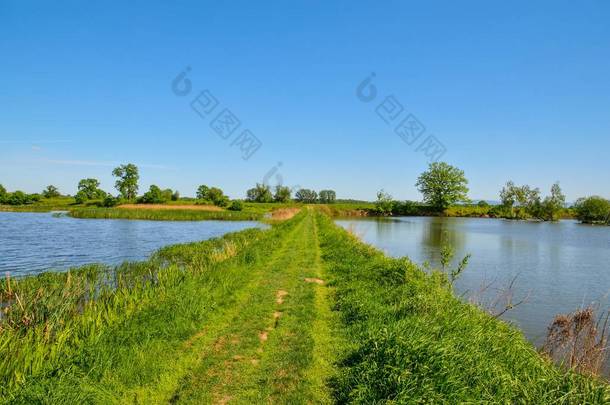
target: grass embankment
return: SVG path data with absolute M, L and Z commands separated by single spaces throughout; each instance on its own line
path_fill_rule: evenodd
M 110 269 L 88 267 L 65 274 L 53 273 L 0 283 L 0 301 L 9 303 L 0 325 L 0 398 L 5 402 L 25 403 L 40 402 L 66 403 L 101 402 L 162 403 L 310 403 L 394 401 L 398 403 L 602 403 L 610 399 L 607 387 L 593 379 L 563 373 L 542 358 L 517 330 L 456 299 L 441 275 L 428 276 L 409 261 L 392 259 L 358 241 L 323 215 L 309 210 L 266 231 L 248 230 L 209 241 L 162 248 L 151 260 Z
M 0 204 L 0 211 L 17 212 L 38 212 L 61 211 L 69 210 L 75 203 L 75 199 L 71 197 L 59 197 L 55 198 L 43 198 L 39 201 L 25 205 L 4 205 Z
M 216 220 L 255 220 L 260 219 L 263 215 L 257 212 L 241 211 L 217 210 L 212 211 L 207 210 L 182 209 L 178 208 L 174 209 L 169 207 L 161 209 L 139 208 L 118 208 L 82 208 L 70 210 L 69 215 L 75 218 L 121 219 L 144 220 L 172 220 L 179 221 Z

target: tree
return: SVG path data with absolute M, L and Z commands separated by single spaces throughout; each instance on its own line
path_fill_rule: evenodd
M 282 203 L 289 202 L 291 198 L 291 191 L 289 187 L 280 185 L 277 185 L 275 189 L 275 193 L 273 197 L 274 201 Z
M 169 188 L 162 191 L 162 195 L 164 202 L 171 201 L 173 196 L 173 191 Z
M 386 192 L 382 189 L 377 192 L 377 200 L 375 204 L 377 214 L 378 213 L 381 215 L 391 215 L 393 206 L 394 205 L 392 196 Z
M 7 192 L 4 186 L 0 184 L 0 204 L 4 203 L 6 201 L 7 197 Z
M 55 198 L 60 196 L 60 194 L 58 190 L 58 188 L 53 185 L 49 185 L 42 193 L 42 195 L 46 198 Z
M 180 199 L 180 195 L 179 191 L 176 190 L 172 195 L 171 200 L 174 201 L 178 201 Z
M 500 193 L 504 215 L 510 218 L 524 219 L 530 217 L 545 221 L 553 221 L 559 219 L 560 214 L 565 205 L 565 198 L 558 183 L 555 183 L 551 188 L 551 195 L 542 200 L 539 188 L 531 188 L 529 185 L 517 186 L 510 180 L 503 188 Z
M 100 184 L 98 180 L 93 178 L 81 179 L 78 185 L 78 191 L 75 197 L 77 203 L 81 204 L 86 201 L 96 199 L 100 199 L 105 198 L 106 194 L 103 190 L 99 189 Z
M 196 194 L 198 199 L 205 200 L 209 200 L 208 194 L 209 190 L 209 187 L 206 185 L 200 185 L 197 190 L 197 192 Z
M 508 181 L 501 191 L 500 196 L 501 201 L 505 214 L 508 218 L 514 218 L 525 219 L 528 215 L 537 214 L 537 212 L 540 208 L 540 194 L 539 189 L 531 189 L 528 185 L 516 186 L 512 181 Z
M 583 223 L 598 224 L 607 223 L 605 224 L 610 224 L 610 202 L 604 198 L 599 196 L 590 196 L 592 197 L 581 198 L 577 200 L 573 207 L 577 219 Z
M 127 200 L 133 200 L 137 197 L 138 188 L 139 172 L 137 166 L 131 164 L 122 165 L 116 168 L 112 171 L 112 175 L 118 178 L 115 183 L 115 187 L 120 193 L 123 198 Z
M 566 203 L 566 199 L 559 185 L 559 183 L 555 183 L 551 188 L 551 195 L 545 198 L 542 204 L 541 210 L 542 212 L 542 219 L 549 221 L 555 221 L 559 219 L 561 212 L 564 208 Z
M 210 200 L 214 205 L 218 206 L 223 207 L 227 206 L 229 202 L 229 198 L 228 197 L 224 195 L 223 191 L 219 188 L 215 187 L 211 187 L 208 191 L 208 200 Z
M 163 191 L 156 185 L 151 185 L 146 193 L 141 197 L 140 196 L 139 202 L 147 204 L 159 204 L 168 201 L 167 193 Z M 171 198 L 171 191 L 170 189 L 169 198 Z
M 451 205 L 460 201 L 468 201 L 467 194 L 469 190 L 467 186 L 468 182 L 463 171 L 444 162 L 435 162 L 430 164 L 428 170 L 420 175 L 417 181 L 416 185 L 418 189 L 423 195 L 424 201 L 439 211 L 443 211 Z
M 248 190 L 247 193 L 247 199 L 252 202 L 265 203 L 272 202 L 274 198 L 271 192 L 270 186 L 266 184 L 261 184 L 257 183 L 255 187 Z
M 313 203 L 317 202 L 318 195 L 316 194 L 318 193 L 313 190 L 307 189 L 301 189 L 297 191 L 295 195 L 295 199 L 300 202 L 307 203 Z
M 12 205 L 22 205 L 27 204 L 31 202 L 28 198 L 27 194 L 21 191 L 17 190 L 9 194 L 6 200 L 7 204 Z
M 330 204 L 334 203 L 336 200 L 336 195 L 335 191 L 331 190 L 321 190 L 319 193 L 319 199 L 321 203 Z

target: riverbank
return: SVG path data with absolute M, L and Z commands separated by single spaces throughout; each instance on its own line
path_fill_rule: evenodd
M 67 273 L 52 273 L 0 282 L 0 300 L 5 307 L 0 325 L 0 397 L 6 402 L 217 402 L 230 403 L 257 402 L 311 403 L 395 401 L 399 402 L 602 403 L 610 399 L 609 387 L 596 379 L 563 372 L 541 357 L 516 329 L 457 299 L 441 275 L 429 276 L 408 260 L 389 258 L 335 226 L 328 217 L 309 209 L 267 231 L 247 230 L 213 240 L 163 248 L 149 260 L 108 269 L 93 265 Z
M 76 204 L 73 198 L 62 197 L 57 199 L 43 200 L 33 204 L 20 206 L 0 205 L 0 211 L 29 212 L 68 211 L 70 215 L 76 218 L 120 219 L 177 220 L 204 220 L 208 219 L 227 220 L 259 220 L 272 211 L 288 208 L 301 208 L 307 204 L 295 202 L 279 203 L 264 203 L 242 202 L 242 211 L 231 211 L 225 208 L 203 204 L 195 204 L 196 200 L 187 200 L 173 201 L 162 204 L 124 204 L 110 208 L 98 207 L 99 202 L 89 202 L 85 204 Z M 420 216 L 433 217 L 437 216 L 473 218 L 496 218 L 513 219 L 506 216 L 499 206 L 489 205 L 482 206 L 471 204 L 451 206 L 442 213 L 425 204 L 395 201 L 390 212 L 383 213 L 379 211 L 374 203 L 364 202 L 339 202 L 331 204 L 311 204 L 319 209 L 334 217 L 369 217 L 392 216 Z M 565 208 L 561 214 L 561 219 L 576 219 L 573 210 Z M 197 211 L 194 213 L 183 211 Z M 215 210 L 215 214 L 208 213 Z

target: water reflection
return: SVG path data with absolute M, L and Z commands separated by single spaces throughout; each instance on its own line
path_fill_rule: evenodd
M 493 292 L 506 286 L 516 277 L 514 289 L 517 298 L 530 293 L 527 303 L 507 313 L 503 318 L 517 324 L 535 344 L 541 343 L 545 335 L 547 326 L 557 313 L 567 313 L 593 302 L 599 302 L 603 308 L 607 308 L 610 289 L 610 227 L 583 226 L 573 221 L 562 221 L 558 223 L 540 223 L 473 218 L 405 217 L 378 220 L 373 218 L 338 220 L 338 224 L 347 228 L 351 228 L 367 242 L 394 256 L 407 256 L 417 263 L 429 262 L 433 267 L 440 267 L 440 248 L 445 240 L 454 247 L 456 261 L 469 253 L 473 254 L 469 266 L 455 285 L 459 293 L 476 295 L 486 285 L 494 281 Z M 494 294 L 490 289 L 486 295 Z

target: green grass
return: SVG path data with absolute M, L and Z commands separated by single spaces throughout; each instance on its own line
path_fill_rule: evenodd
M 456 299 L 442 274 L 428 275 L 408 260 L 389 258 L 334 225 L 327 216 L 308 208 L 292 219 L 275 225 L 270 230 L 247 230 L 212 240 L 163 248 L 147 261 L 114 267 L 89 266 L 62 273 L 47 273 L 33 277 L 0 281 L 0 302 L 8 304 L 0 321 L 0 403 L 381 403 L 603 403 L 610 399 L 608 387 L 596 379 L 563 373 L 540 356 L 519 331 Z
M 120 219 L 143 220 L 161 220 L 184 221 L 213 220 L 255 220 L 259 219 L 263 216 L 261 213 L 248 211 L 231 211 L 227 210 L 217 211 L 192 210 L 178 209 L 162 209 L 158 210 L 152 209 L 141 209 L 103 208 L 78 208 L 70 211 L 69 215 L 75 218 L 79 218 L 90 219 L 94 218 L 103 219 Z
M 39 201 L 31 204 L 14 206 L 12 205 L 0 205 L 0 211 L 27 212 L 38 212 L 61 211 L 65 211 L 71 209 L 75 204 L 74 198 L 70 197 L 60 197 L 56 198 L 43 198 Z
M 342 322 L 341 329 L 351 347 L 338 364 L 339 374 L 332 382 L 335 399 L 339 402 L 373 403 L 391 401 L 398 403 L 507 403 L 556 404 L 607 403 L 610 399 L 609 386 L 592 378 L 563 373 L 556 367 L 542 358 L 518 330 L 490 316 L 474 306 L 461 302 L 452 292 L 443 274 L 428 275 L 407 259 L 393 259 L 349 236 L 324 217 L 320 217 L 322 258 L 336 290 L 335 308 L 340 314 Z

